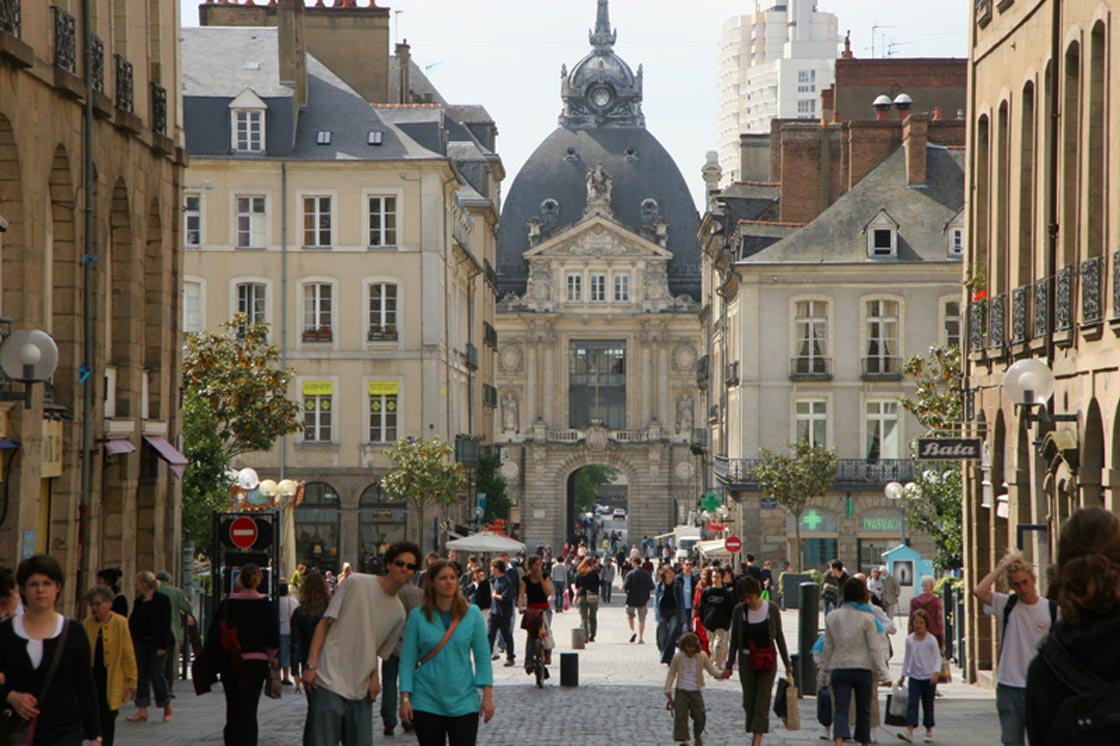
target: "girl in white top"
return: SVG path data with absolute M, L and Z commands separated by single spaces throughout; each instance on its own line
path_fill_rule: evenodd
M 688 726 L 690 715 L 692 720 L 696 746 L 702 746 L 702 736 L 706 723 L 706 709 L 702 694 L 705 670 L 716 679 L 724 678 L 724 673 L 718 669 L 701 649 L 700 639 L 693 633 L 685 633 L 678 639 L 678 649 L 672 661 L 666 678 L 665 693 L 668 708 L 674 712 L 674 742 L 688 744 Z
M 912 619 L 913 633 L 906 638 L 906 649 L 900 678 L 897 683 L 900 688 L 909 676 L 907 724 L 907 734 L 898 733 L 900 739 L 911 743 L 918 721 L 918 706 L 920 701 L 923 712 L 923 725 L 926 729 L 925 742 L 933 742 L 934 714 L 934 693 L 942 662 L 940 648 L 935 637 L 929 634 L 930 618 L 925 611 L 920 609 L 914 612 Z

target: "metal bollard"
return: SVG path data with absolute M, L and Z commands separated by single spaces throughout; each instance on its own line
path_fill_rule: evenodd
M 578 687 L 579 683 L 579 658 L 577 653 L 560 653 L 560 685 L 563 687 Z
M 815 582 L 800 583 L 799 616 L 799 632 L 798 643 L 799 665 L 795 670 L 799 692 L 806 696 L 815 696 L 817 692 L 817 676 L 813 662 L 811 650 L 819 635 L 818 629 L 819 609 L 819 587 Z
M 572 649 L 577 650 L 585 649 L 586 641 L 585 633 L 583 627 L 571 628 L 571 645 Z
M 942 603 L 944 619 L 944 637 L 945 643 L 944 658 L 949 659 L 954 659 L 954 632 L 957 621 L 953 599 L 953 589 L 950 583 L 946 583 L 943 587 L 942 596 Z

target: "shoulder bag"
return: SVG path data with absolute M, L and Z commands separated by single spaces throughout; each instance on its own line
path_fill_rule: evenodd
M 448 627 L 439 643 L 419 660 L 416 665 L 416 670 L 418 670 L 438 654 L 449 640 L 454 631 L 462 618 L 455 618 Z
M 38 717 L 26 720 L 12 709 L 5 708 L 0 713 L 0 746 L 29 746 L 33 743 Z M 70 621 L 64 619 L 63 628 L 59 636 L 58 643 L 45 679 L 37 700 L 40 704 L 45 701 L 61 659 L 67 639 L 70 625 Z

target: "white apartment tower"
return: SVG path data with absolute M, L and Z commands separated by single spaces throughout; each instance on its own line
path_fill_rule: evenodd
M 817 12 L 817 0 L 756 0 L 754 14 L 737 16 L 726 20 L 721 28 L 718 131 L 720 164 L 723 168 L 723 187 L 741 178 L 739 142 L 740 133 L 768 133 L 773 118 L 818 118 L 820 90 L 832 85 L 839 40 L 836 14 Z

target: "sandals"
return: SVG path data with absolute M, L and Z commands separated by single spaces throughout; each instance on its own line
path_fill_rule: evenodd
M 139 715 L 141 714 L 135 714 L 126 718 L 127 722 L 144 722 L 148 720 L 148 714 Z

